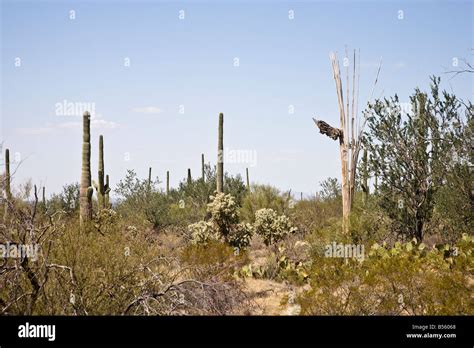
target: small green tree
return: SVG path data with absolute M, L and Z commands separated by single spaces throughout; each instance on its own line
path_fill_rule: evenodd
M 423 228 L 432 215 L 434 204 L 434 194 L 444 185 L 451 162 L 461 163 L 456 148 L 463 122 L 460 101 L 453 95 L 446 92 L 440 93 L 439 88 L 440 79 L 432 77 L 431 96 L 416 89 L 415 94 L 410 97 L 412 110 L 403 110 L 397 95 L 389 99 L 379 100 L 369 106 L 367 112 L 368 130 L 365 134 L 365 143 L 370 154 L 369 163 L 369 170 L 379 178 L 378 188 L 379 200 L 381 206 L 393 221 L 394 229 L 400 234 L 411 237 L 415 236 L 420 241 L 423 237 Z

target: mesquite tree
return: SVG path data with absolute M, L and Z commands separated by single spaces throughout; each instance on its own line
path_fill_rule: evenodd
M 463 129 L 465 129 L 465 121 L 462 115 L 460 101 L 453 95 L 439 91 L 440 78 L 432 78 L 431 96 L 417 89 L 410 99 L 410 104 L 404 108 L 396 95 L 390 99 L 378 100 L 368 107 L 368 130 L 365 135 L 365 142 L 370 154 L 369 163 L 370 171 L 378 176 L 378 193 L 381 206 L 392 219 L 395 230 L 402 235 L 409 237 L 415 237 L 420 241 L 423 237 L 423 228 L 433 213 L 436 192 L 446 184 L 446 178 L 452 167 L 463 165 L 467 168 L 471 165 L 469 157 L 462 155 L 460 144 L 464 141 Z M 472 196 L 472 192 L 465 193 Z

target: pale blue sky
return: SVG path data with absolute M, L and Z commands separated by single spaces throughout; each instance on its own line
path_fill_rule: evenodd
M 20 154 L 23 162 L 15 174 L 15 186 L 31 177 L 36 184 L 46 184 L 48 192 L 59 191 L 63 184 L 80 180 L 81 116 L 56 115 L 56 104 L 65 100 L 76 103 L 94 103 L 97 115 L 92 127 L 93 177 L 97 176 L 97 151 L 99 134 L 104 134 L 106 171 L 114 184 L 125 175 L 126 169 L 134 169 L 144 178 L 150 165 L 161 180 L 169 169 L 173 186 L 186 176 L 187 167 L 191 167 L 194 177 L 200 174 L 200 154 L 215 164 L 218 112 L 225 114 L 225 148 L 247 150 L 257 154 L 256 166 L 250 168 L 251 180 L 309 194 L 318 190 L 318 182 L 329 176 L 339 177 L 339 160 L 337 144 L 317 132 L 310 118 L 316 115 L 335 125 L 338 119 L 337 101 L 328 54 L 334 49 L 342 57 L 345 47 L 361 49 L 360 111 L 368 99 L 379 59 L 384 59 L 376 96 L 398 94 L 403 102 L 417 85 L 427 91 L 430 75 L 435 74 L 443 78 L 443 86 L 464 98 L 472 99 L 473 87 L 471 76 L 463 75 L 450 80 L 443 72 L 452 68 L 453 58 L 472 58 L 473 36 L 473 6 L 471 1 L 307 1 L 297 2 L 275 1 L 187 1 L 181 2 L 136 1 L 3 1 L 1 5 L 1 135 L 4 146 Z M 246 163 L 224 164 L 230 173 L 245 173 Z M 234 58 L 239 58 L 240 67 L 234 67 Z M 288 19 L 290 10 L 294 10 L 294 20 Z M 75 10 L 75 20 L 70 19 L 70 10 Z M 130 58 L 130 67 L 123 66 L 126 58 Z M 294 106 L 294 114 L 288 113 L 290 104 Z M 184 10 L 185 18 L 179 19 L 180 10 Z

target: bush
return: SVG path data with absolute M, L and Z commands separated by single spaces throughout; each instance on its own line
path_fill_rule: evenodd
M 191 238 L 192 244 L 204 245 L 213 240 L 223 239 L 228 244 L 239 249 L 249 246 L 252 233 L 252 227 L 248 224 L 242 224 L 238 223 L 239 219 L 236 202 L 234 198 L 229 194 L 219 193 L 211 197 L 211 202 L 207 205 L 207 210 L 210 216 L 210 221 L 200 221 L 197 223 L 189 225 L 188 228 L 191 233 Z
M 119 218 L 118 214 L 112 209 L 101 209 L 94 217 L 94 225 L 97 230 L 101 233 L 106 233 L 111 231 L 112 230 L 117 227 L 117 222 Z
M 199 222 L 189 225 L 188 228 L 191 233 L 191 243 L 195 245 L 204 245 L 208 244 L 212 240 L 218 240 L 219 236 L 216 231 L 212 222 L 206 221 L 199 221 Z
M 234 198 L 229 194 L 219 193 L 214 196 L 210 197 L 211 201 L 208 205 L 208 210 L 207 210 L 211 217 L 211 221 L 215 224 L 219 232 L 226 241 L 232 225 L 238 223 L 238 217 L 237 206 Z
M 243 221 L 250 222 L 255 222 L 255 214 L 257 210 L 265 208 L 271 208 L 279 214 L 287 213 L 289 206 L 289 202 L 291 198 L 289 195 L 284 195 L 277 189 L 268 185 L 253 185 L 243 200 L 241 209 L 240 210 L 240 215 Z
M 79 194 L 80 188 L 79 183 L 70 184 L 64 185 L 62 193 L 52 195 L 47 205 L 49 205 L 51 211 L 56 211 L 61 210 L 65 212 L 68 216 L 72 216 L 78 213 L 79 209 Z
M 263 208 L 259 210 L 255 213 L 255 217 L 254 230 L 257 234 L 261 235 L 264 241 L 267 246 L 278 242 L 288 235 L 298 230 L 294 227 L 293 227 L 287 216 L 283 215 L 279 215 L 272 209 Z
M 251 241 L 253 233 L 253 228 L 251 224 L 245 223 L 240 223 L 235 225 L 234 225 L 228 238 L 229 245 L 239 249 L 248 247 Z
M 471 303 L 470 274 L 473 266 L 473 253 L 474 238 L 465 234 L 456 246 L 440 245 L 429 250 L 425 244 L 412 241 L 404 244 L 397 242 L 393 248 L 382 245 L 374 244 L 363 261 L 349 259 L 322 257 L 314 257 L 309 275 L 312 288 L 299 297 L 298 301 L 302 307 L 302 313 L 312 315 L 470 315 L 474 313 Z

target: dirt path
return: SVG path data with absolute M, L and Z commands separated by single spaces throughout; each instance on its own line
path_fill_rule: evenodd
M 256 312 L 252 313 L 254 315 L 299 315 L 300 309 L 298 305 L 287 303 L 289 298 L 295 295 L 295 290 L 291 287 L 285 284 L 266 279 L 245 278 L 245 291 L 248 295 L 257 305 Z

